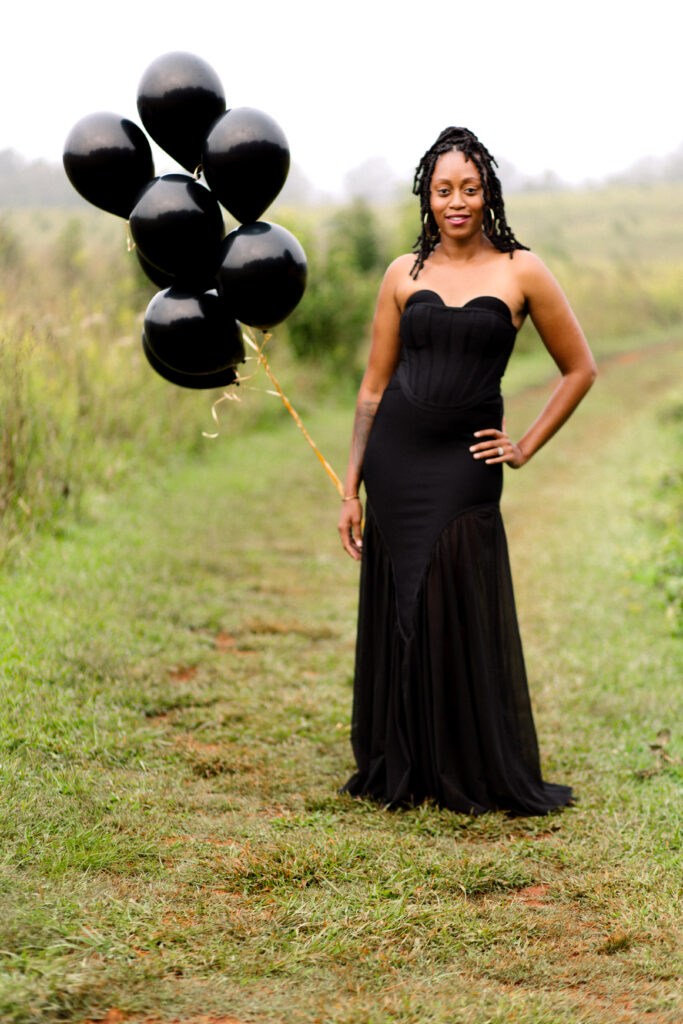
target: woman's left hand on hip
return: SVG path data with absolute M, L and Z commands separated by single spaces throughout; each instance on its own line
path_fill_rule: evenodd
M 484 460 L 487 465 L 493 465 L 505 462 L 513 468 L 520 468 L 526 460 L 519 446 L 510 440 L 503 421 L 502 429 L 490 428 L 480 430 L 475 432 L 474 436 L 478 441 L 469 448 L 476 460 Z

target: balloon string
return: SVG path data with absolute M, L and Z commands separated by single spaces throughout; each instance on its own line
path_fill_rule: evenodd
M 258 359 L 275 388 L 278 395 L 302 432 L 307 441 L 314 451 L 326 472 L 334 484 L 341 497 L 344 497 L 344 489 L 341 481 L 331 466 L 322 454 L 306 429 L 300 417 L 283 391 L 277 379 L 273 373 L 263 352 L 263 347 L 269 338 L 269 334 L 265 335 L 262 345 L 258 345 L 251 335 L 250 329 L 248 333 L 243 333 L 244 340 L 255 352 Z
M 224 394 L 212 404 L 211 411 L 212 418 L 219 429 L 220 425 L 217 412 L 217 406 L 224 401 L 235 401 L 240 402 L 241 400 L 239 396 L 235 394 L 230 394 L 224 391 Z M 219 431 L 212 433 L 202 431 L 202 436 L 211 439 L 216 439 L 219 435 Z
M 242 385 L 257 375 L 259 371 L 257 366 L 257 369 L 253 372 L 245 376 L 243 376 L 237 372 L 237 378 L 235 382 L 236 385 Z M 246 357 L 244 363 L 253 361 L 258 362 L 254 357 Z M 257 388 L 251 388 L 248 390 L 262 390 Z
M 219 398 L 212 403 L 211 411 L 211 415 L 219 430 L 213 434 L 202 430 L 202 436 L 211 439 L 217 439 L 220 435 L 220 422 L 218 417 L 217 406 L 226 401 L 230 401 L 241 402 L 241 397 L 235 393 L 224 392 Z M 235 384 L 243 385 L 249 380 L 256 375 L 256 372 L 245 377 L 238 375 Z M 246 390 L 261 392 L 277 396 L 278 393 L 269 389 L 264 389 L 251 387 L 247 387 Z M 247 357 L 247 362 L 252 357 Z

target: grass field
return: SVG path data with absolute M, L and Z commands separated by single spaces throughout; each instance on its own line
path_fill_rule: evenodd
M 662 482 L 674 473 L 680 457 L 681 393 L 674 387 L 680 350 L 665 345 L 611 361 L 573 421 L 522 473 L 507 473 L 504 508 L 545 777 L 575 785 L 578 807 L 540 819 L 510 819 L 497 813 L 474 819 L 427 806 L 392 814 L 336 794 L 351 769 L 349 726 L 357 569 L 337 548 L 337 496 L 291 421 L 237 433 L 230 428 L 243 409 L 226 409 L 221 436 L 202 459 L 185 450 L 110 488 L 85 491 L 80 521 L 69 519 L 24 543 L 0 582 L 2 837 L 0 865 L 0 1019 L 17 1024 L 63 1021 L 174 1021 L 468 1024 L 678 1024 L 683 1017 L 681 978 L 681 643 L 673 628 L 666 594 L 649 571 L 661 542 Z M 351 410 L 331 403 L 311 412 L 306 424 L 338 471 L 344 464 Z M 522 389 L 519 377 L 506 412 L 511 433 L 518 433 L 538 408 L 543 390 Z

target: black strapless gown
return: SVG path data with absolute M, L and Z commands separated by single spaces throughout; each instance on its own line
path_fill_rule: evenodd
M 361 579 L 351 740 L 358 768 L 344 788 L 353 795 L 371 797 L 387 805 L 418 804 L 428 797 L 451 810 L 476 814 L 499 808 L 523 815 L 541 814 L 571 801 L 571 788 L 543 782 L 516 614 L 505 535 L 499 509 L 503 471 L 501 465 L 488 466 L 470 453 L 474 430 L 501 426 L 503 407 L 499 385 L 517 336 L 509 309 L 499 298 L 479 297 L 461 307 L 449 307 L 431 290 L 411 294 L 401 319 L 401 358 L 377 411 L 365 454 L 363 473 L 367 499 Z

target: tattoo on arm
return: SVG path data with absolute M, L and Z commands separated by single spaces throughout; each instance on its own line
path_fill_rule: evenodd
M 351 449 L 351 457 L 354 463 L 360 468 L 362 464 L 365 450 L 379 402 L 366 400 L 359 403 L 354 422 Z

